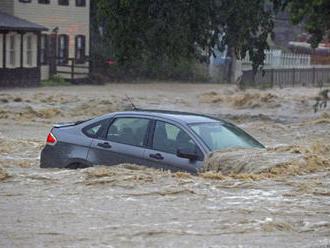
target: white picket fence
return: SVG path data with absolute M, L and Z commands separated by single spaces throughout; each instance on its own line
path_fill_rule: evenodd
M 282 50 L 266 50 L 265 53 L 266 57 L 264 63 L 266 67 L 273 68 L 286 68 L 299 67 L 310 66 L 311 64 L 311 56 L 306 54 L 302 54 L 286 53 L 282 52 Z M 252 64 L 248 54 L 247 55 L 242 61 L 243 66 L 244 65 L 248 65 Z

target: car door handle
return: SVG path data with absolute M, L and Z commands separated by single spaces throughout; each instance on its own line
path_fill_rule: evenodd
M 96 145 L 103 148 L 110 149 L 112 146 L 107 142 L 103 142 L 105 143 L 99 143 Z
M 157 154 L 150 154 L 149 157 L 157 160 L 162 160 L 165 158 L 159 153 L 155 153 Z

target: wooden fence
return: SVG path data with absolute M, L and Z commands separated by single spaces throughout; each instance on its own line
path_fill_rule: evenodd
M 74 58 L 69 58 L 67 59 L 68 63 L 66 64 L 58 64 L 56 67 L 56 74 L 64 75 L 65 80 L 66 79 L 70 79 L 71 82 L 77 82 L 82 81 L 88 78 L 90 73 L 89 69 L 89 59 L 87 58 L 85 59 L 85 63 L 81 64 L 76 63 L 76 59 Z M 57 58 L 58 62 L 61 58 Z
M 264 63 L 266 67 L 285 67 L 306 66 L 310 66 L 311 62 L 311 56 L 307 54 L 306 54 L 285 53 L 280 50 L 265 50 L 265 58 Z M 249 65 L 253 64 L 252 63 L 250 59 L 248 53 L 247 56 L 242 60 L 242 64 Z
M 243 71 L 241 82 L 243 85 L 250 86 L 270 86 L 268 87 L 278 86 L 283 87 L 300 85 L 303 86 L 322 86 L 330 83 L 330 66 L 315 66 L 317 67 L 286 68 L 266 69 L 262 71 L 258 71 L 255 75 L 252 70 Z

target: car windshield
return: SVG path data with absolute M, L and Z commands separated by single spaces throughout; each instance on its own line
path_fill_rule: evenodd
M 204 123 L 192 124 L 190 125 L 192 129 L 204 142 L 208 146 L 211 151 L 221 150 L 223 149 L 237 147 L 248 148 L 255 147 L 260 148 L 264 148 L 264 146 L 248 134 L 241 129 L 229 123 L 211 122 L 213 123 Z

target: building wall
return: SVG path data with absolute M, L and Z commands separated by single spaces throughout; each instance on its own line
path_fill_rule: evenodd
M 69 58 L 75 58 L 75 35 L 84 35 L 86 38 L 85 54 L 89 57 L 90 43 L 90 33 L 89 29 L 90 25 L 90 0 L 86 0 L 86 6 L 82 7 L 76 6 L 75 1 L 71 0 L 69 2 L 69 6 L 58 5 L 58 0 L 50 0 L 50 4 L 39 4 L 37 0 L 32 0 L 31 3 L 23 3 L 16 0 L 12 0 L 14 3 L 14 10 L 13 14 L 16 16 L 44 26 L 50 29 L 49 31 L 44 33 L 49 33 L 56 27 L 58 27 L 58 35 L 64 34 L 69 35 Z M 49 69 L 47 66 L 42 66 L 42 79 L 48 79 Z M 58 68 L 62 71 L 69 71 L 71 68 Z M 62 74 L 63 77 L 70 77 L 70 74 Z M 84 64 L 88 66 L 88 63 Z
M 34 68 L 16 68 L 12 69 L 4 68 L 0 68 L 0 88 L 3 87 L 23 87 L 36 86 L 40 85 L 40 69 L 41 68 L 38 67 Z
M 13 4 L 14 4 L 13 0 L 0 0 L 0 10 L 9 14 L 12 14 L 13 10 Z
M 4 34 L 0 32 L 0 87 L 27 86 L 35 86 L 39 85 L 40 81 L 40 67 L 38 66 L 37 59 L 38 53 L 37 49 L 38 45 L 38 33 L 25 33 L 23 37 L 23 48 L 21 41 L 22 41 L 22 37 L 20 33 L 12 31 L 9 31 L 6 35 L 6 50 L 7 51 L 3 52 L 4 44 L 4 39 L 3 41 Z M 28 37 L 30 37 L 31 44 L 30 49 L 27 49 Z M 10 56 L 14 59 L 12 64 L 10 64 Z M 10 43 L 11 39 L 15 42 L 11 47 Z M 4 56 L 6 59 L 6 65 L 3 64 Z M 28 54 L 31 59 L 27 59 Z M 13 36 L 13 39 L 9 38 Z

